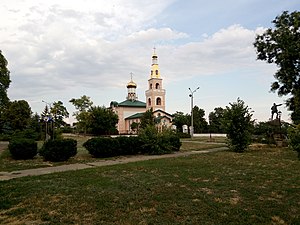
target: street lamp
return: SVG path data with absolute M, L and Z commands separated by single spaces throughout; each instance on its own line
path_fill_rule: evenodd
M 189 87 L 189 89 L 191 93 L 189 96 L 190 98 L 191 96 L 191 123 L 190 134 L 192 139 L 193 137 L 194 132 L 193 121 L 193 94 L 201 87 L 197 87 L 193 92 Z
M 43 118 L 45 123 L 45 140 L 48 141 L 50 139 L 54 138 L 53 120 L 52 120 L 51 116 L 50 111 L 49 112 L 49 113 L 46 118 Z M 50 106 L 49 107 L 48 111 L 49 110 L 51 110 L 51 103 L 45 102 L 47 101 L 42 100 L 42 102 L 46 104 L 46 106 Z M 51 129 L 52 131 L 52 136 L 50 135 L 48 130 Z M 48 125 L 48 121 L 49 122 L 51 123 L 51 127 L 49 129 Z
M 46 104 L 49 108 L 50 111 L 51 107 L 52 103 L 49 103 L 43 100 L 41 101 Z

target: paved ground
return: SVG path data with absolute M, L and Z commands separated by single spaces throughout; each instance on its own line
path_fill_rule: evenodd
M 0 181 L 8 180 L 28 176 L 35 176 L 53 173 L 73 170 L 77 170 L 104 166 L 128 163 L 156 159 L 169 158 L 187 156 L 195 154 L 200 154 L 214 152 L 227 150 L 227 147 L 218 147 L 220 148 L 215 148 L 207 150 L 198 151 L 182 152 L 177 152 L 172 154 L 160 155 L 140 155 L 120 158 L 116 159 L 108 160 L 104 160 L 83 164 L 76 164 L 64 165 L 53 167 L 48 167 L 33 169 L 24 170 L 8 172 L 0 172 Z

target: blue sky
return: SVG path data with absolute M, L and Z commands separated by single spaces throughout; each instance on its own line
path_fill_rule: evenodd
M 253 118 L 259 121 L 267 121 L 270 116 L 270 108 L 274 102 L 283 103 L 287 97 L 279 98 L 276 93 L 270 93 L 270 85 L 274 80 L 273 76 L 277 67 L 257 60 L 253 43 L 256 35 L 261 33 L 267 28 L 272 27 L 271 21 L 285 10 L 291 11 L 300 10 L 300 1 L 272 0 L 265 1 L 257 0 L 222 1 L 212 0 L 208 1 L 196 0 L 113 0 L 109 1 L 77 0 L 54 0 L 50 1 L 34 0 L 0 0 L 0 48 L 8 61 L 12 82 L 8 92 L 11 100 L 24 99 L 29 102 L 34 112 L 40 113 L 46 105 L 41 100 L 48 102 L 63 101 L 71 115 L 75 108 L 68 102 L 72 98 L 78 98 L 83 95 L 90 96 L 95 105 L 108 106 L 111 101 L 124 101 L 127 94 L 126 84 L 130 79 L 130 75 L 132 71 L 134 80 L 138 85 L 138 99 L 145 102 L 145 92 L 150 75 L 151 57 L 155 45 L 158 56 L 164 87 L 167 93 L 166 109 L 170 114 L 179 111 L 190 113 L 189 89 L 201 88 L 194 94 L 194 103 L 206 111 L 206 116 L 217 107 L 225 107 L 239 97 L 254 111 Z M 283 120 L 289 120 L 289 113 L 282 105 Z

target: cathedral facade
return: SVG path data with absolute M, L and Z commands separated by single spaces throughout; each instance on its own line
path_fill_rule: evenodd
M 158 62 L 158 57 L 154 50 L 152 57 L 152 62 L 150 76 L 148 80 L 148 88 L 145 92 L 146 102 L 139 101 L 136 94 L 137 84 L 133 81 L 131 76 L 131 81 L 127 85 L 127 90 L 128 92 L 126 100 L 119 103 L 115 101 L 110 102 L 110 107 L 118 116 L 119 120 L 117 125 L 117 129 L 120 134 L 129 134 L 137 132 L 133 125 L 134 124 L 136 125 L 140 123 L 141 118 L 146 110 L 152 109 L 157 129 L 161 130 L 165 127 L 172 127 L 172 117 L 169 113 L 165 112 L 165 108 L 166 104 L 165 98 L 166 92 L 163 88 L 163 80 L 161 77 Z

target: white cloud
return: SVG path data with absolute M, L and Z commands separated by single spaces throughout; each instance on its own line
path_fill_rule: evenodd
M 179 74 L 185 74 L 187 79 L 193 76 L 209 75 L 227 73 L 231 71 L 254 69 L 262 65 L 260 62 L 256 61 L 256 54 L 253 45 L 256 34 L 260 33 L 264 28 L 259 28 L 256 30 L 250 30 L 245 28 L 240 25 L 233 25 L 227 28 L 224 28 L 210 36 L 205 35 L 205 38 L 197 42 L 191 42 L 177 46 L 163 46 L 163 55 L 161 55 L 164 67 L 167 68 L 166 73 L 171 74 L 173 78 L 178 80 L 184 78 Z M 185 62 L 184 66 L 179 62 Z
M 11 73 L 12 84 L 9 90 L 10 98 L 15 99 L 29 99 L 33 102 L 40 102 L 39 99 L 47 98 L 51 101 L 62 100 L 66 102 L 73 97 L 78 97 L 84 94 L 93 94 L 92 98 L 98 98 L 98 104 L 108 104 L 110 100 L 118 100 L 116 96 L 122 100 L 126 93 L 125 86 L 128 81 L 130 72 L 134 72 L 134 80 L 137 82 L 143 96 L 150 69 L 152 48 L 156 46 L 163 75 L 166 83 L 207 75 L 225 74 L 234 71 L 256 70 L 261 69 L 259 73 L 267 67 L 256 61 L 256 57 L 253 45 L 255 35 L 264 31 L 264 28 L 248 29 L 240 25 L 233 25 L 222 29 L 212 35 L 204 34 L 198 41 L 190 42 L 190 34 L 178 31 L 171 27 L 158 26 L 160 13 L 174 2 L 174 0 L 147 0 L 143 1 L 135 0 L 124 1 L 120 0 L 103 1 L 81 0 L 68 1 L 64 0 L 43 1 L 35 0 L 17 0 L 11 1 L 5 0 L 0 2 L 0 48 L 8 60 Z

